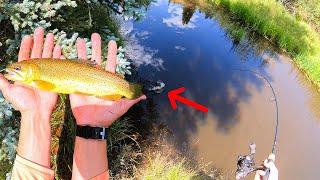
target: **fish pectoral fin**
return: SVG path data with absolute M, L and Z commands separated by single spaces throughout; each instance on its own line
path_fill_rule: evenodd
M 36 87 L 42 90 L 46 90 L 49 91 L 53 89 L 55 89 L 56 86 L 53 84 L 49 82 L 40 80 L 37 80 L 33 81 Z
M 108 95 L 100 96 L 96 96 L 97 98 L 105 100 L 118 100 L 122 98 L 122 95 L 116 94 L 112 94 L 114 95 Z

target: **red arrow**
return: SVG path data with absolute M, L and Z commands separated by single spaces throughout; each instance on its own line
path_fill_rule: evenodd
M 183 87 L 176 89 L 169 92 L 168 93 L 168 97 L 172 107 L 175 110 L 177 107 L 176 101 L 179 101 L 183 103 L 193 107 L 203 112 L 208 112 L 208 108 L 199 104 L 196 103 L 190 100 L 183 97 L 179 96 L 179 94 L 184 92 L 185 90 L 185 88 Z

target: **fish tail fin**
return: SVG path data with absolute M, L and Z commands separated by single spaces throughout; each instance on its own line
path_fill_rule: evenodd
M 130 99 L 135 99 L 141 96 L 142 94 L 142 85 L 133 83 L 130 83 L 129 88 L 131 93 L 130 93 L 129 97 L 126 97 Z

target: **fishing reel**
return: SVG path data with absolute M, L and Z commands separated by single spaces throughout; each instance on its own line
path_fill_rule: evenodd
M 263 166 L 253 167 L 255 164 L 255 162 L 253 156 L 255 154 L 256 150 L 256 145 L 257 144 L 253 143 L 249 145 L 250 149 L 250 154 L 242 156 L 243 155 L 238 156 L 237 165 L 237 169 L 235 175 L 236 175 L 236 179 L 239 180 L 242 178 L 246 177 L 249 174 L 255 171 L 259 170 L 263 170 L 265 169 Z

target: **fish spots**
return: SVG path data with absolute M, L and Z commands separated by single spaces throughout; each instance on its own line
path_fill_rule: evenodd
M 79 63 L 68 60 L 48 59 L 44 60 L 42 59 L 41 59 L 31 61 L 40 68 L 40 80 L 46 81 L 56 85 L 55 92 L 66 93 L 72 93 L 77 90 L 81 90 L 81 92 L 93 95 L 96 94 L 104 95 L 111 94 L 119 94 L 122 96 L 127 94 L 131 94 L 130 84 L 121 75 L 117 75 L 98 68 L 87 65 L 83 63 Z

